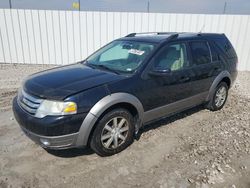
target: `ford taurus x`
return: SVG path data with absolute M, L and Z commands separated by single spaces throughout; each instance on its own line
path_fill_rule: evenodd
M 224 105 L 227 99 L 229 89 L 237 75 L 237 56 L 230 42 L 224 34 L 192 33 L 133 33 L 108 44 L 97 51 L 82 62 L 48 70 L 31 75 L 24 82 L 13 102 L 13 109 L 15 117 L 24 133 L 35 142 L 48 149 L 62 149 L 89 146 L 98 154 L 102 156 L 107 156 L 115 154 L 127 148 L 133 141 L 134 137 L 142 126 L 156 120 L 202 104 L 212 111 L 220 110 Z

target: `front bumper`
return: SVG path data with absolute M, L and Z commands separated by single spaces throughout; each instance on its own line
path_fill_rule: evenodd
M 23 131 L 31 140 L 45 148 L 52 149 L 63 149 L 77 147 L 82 147 L 82 145 L 77 144 L 77 139 L 79 134 L 79 130 L 82 124 L 82 123 L 86 116 L 86 114 L 78 114 L 63 116 L 49 116 L 42 118 L 37 118 L 30 114 L 20 107 L 17 101 L 17 97 L 15 97 L 13 101 L 13 110 L 15 118 Z
M 43 148 L 59 150 L 57 149 L 64 149 L 77 147 L 76 142 L 78 137 L 78 133 L 68 134 L 69 135 L 55 136 L 43 136 L 33 133 L 22 127 L 21 128 L 22 130 L 25 134 L 27 136 L 33 141 L 38 144 L 42 146 Z

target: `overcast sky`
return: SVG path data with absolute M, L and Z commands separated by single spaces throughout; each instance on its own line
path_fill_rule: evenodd
M 223 12 L 225 1 L 227 2 L 226 13 L 229 14 L 250 14 L 250 0 L 149 0 L 150 4 L 150 12 L 156 12 L 179 13 L 192 13 L 215 14 L 219 14 Z M 137 12 L 141 11 L 146 12 L 147 10 L 147 4 L 148 0 L 80 0 L 81 10 L 98 11 L 122 11 Z M 73 10 L 72 6 L 73 2 L 78 2 L 78 0 L 11 0 L 13 8 L 45 9 L 60 10 Z M 9 8 L 9 0 L 0 0 L 0 8 Z

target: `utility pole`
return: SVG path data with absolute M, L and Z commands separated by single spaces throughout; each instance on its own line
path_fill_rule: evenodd
M 9 0 L 9 6 L 11 10 L 12 8 L 12 4 L 11 0 Z
M 225 14 L 226 13 L 227 3 L 226 1 L 224 5 L 223 14 Z
M 150 2 L 148 0 L 147 5 L 147 11 L 149 14 L 150 6 Z
M 79 1 L 79 12 L 80 10 L 80 0 Z

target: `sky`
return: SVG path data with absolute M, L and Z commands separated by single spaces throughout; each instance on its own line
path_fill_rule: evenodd
M 147 5 L 149 1 L 149 12 L 179 13 L 209 14 L 219 14 L 223 13 L 225 2 L 227 2 L 226 10 L 226 14 L 250 14 L 250 0 L 85 0 L 80 0 L 81 9 L 83 11 L 114 11 L 137 12 L 147 12 Z M 72 3 L 80 1 L 78 0 L 0 0 L 0 8 L 9 8 L 9 1 L 11 1 L 12 8 L 31 9 L 68 10 L 74 10 Z

